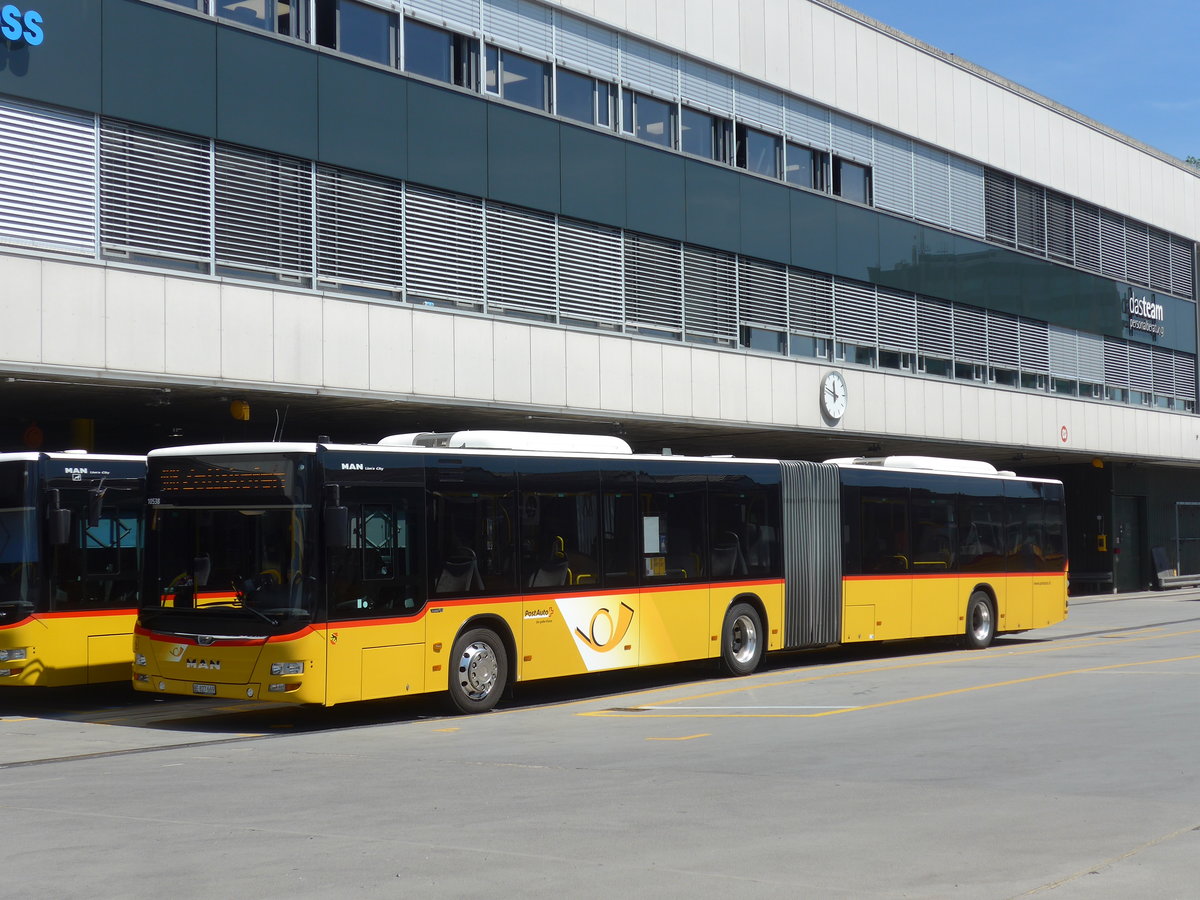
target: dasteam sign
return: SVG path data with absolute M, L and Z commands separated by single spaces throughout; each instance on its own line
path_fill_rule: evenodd
M 1126 304 L 1126 310 L 1128 317 L 1128 326 L 1130 330 L 1142 331 L 1155 336 L 1165 336 L 1164 322 L 1165 318 L 1165 311 L 1163 305 L 1154 301 L 1147 297 L 1139 297 L 1132 290 Z
M 43 18 L 41 14 L 35 10 L 22 11 L 18 6 L 7 4 L 0 8 L 0 36 L 13 43 L 22 43 L 32 46 L 42 45 L 44 39 Z

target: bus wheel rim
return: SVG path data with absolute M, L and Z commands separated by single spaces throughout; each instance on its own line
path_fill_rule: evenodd
M 478 641 L 467 646 L 464 650 L 459 662 L 459 683 L 464 692 L 471 700 L 480 700 L 488 696 L 497 682 L 499 671 L 497 659 L 491 647 L 484 642 Z
M 991 616 L 990 607 L 985 603 L 981 603 L 976 605 L 973 611 L 972 622 L 972 628 L 973 636 L 979 640 L 985 639 L 989 634 L 991 630 Z
M 741 615 L 734 620 L 732 627 L 732 642 L 731 651 L 734 658 L 740 663 L 746 663 L 753 659 L 757 651 L 758 637 L 755 624 L 749 616 Z

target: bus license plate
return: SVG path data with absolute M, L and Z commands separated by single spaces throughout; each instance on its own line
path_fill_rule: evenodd
M 215 684 L 209 684 L 193 683 L 193 693 L 203 695 L 211 695 L 215 696 L 217 692 Z

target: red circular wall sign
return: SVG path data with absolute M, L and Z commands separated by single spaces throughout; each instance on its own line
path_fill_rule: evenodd
M 1067 443 L 1069 435 L 1067 426 L 1063 425 L 1060 430 L 1060 438 L 1063 443 Z

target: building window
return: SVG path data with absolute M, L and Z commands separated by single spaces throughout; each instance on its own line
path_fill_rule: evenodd
M 681 113 L 681 151 L 707 159 L 725 162 L 729 159 L 727 149 L 730 124 L 728 120 L 683 106 Z
M 1022 372 L 1020 380 L 1020 385 L 1022 389 L 1044 392 L 1047 388 L 1047 376 L 1043 374 L 1030 373 Z
M 625 89 L 622 92 L 622 130 L 641 140 L 669 148 L 674 148 L 676 105 Z
M 868 167 L 837 157 L 833 157 L 833 193 L 840 197 L 866 205 L 871 205 L 871 171 Z
M 794 334 L 789 337 L 789 356 L 823 359 L 827 359 L 829 355 L 829 340 L 825 338 Z
M 747 348 L 755 350 L 780 354 L 785 354 L 787 350 L 786 336 L 783 332 L 751 326 L 742 326 L 742 345 Z
M 878 367 L 901 371 L 911 371 L 913 368 L 913 355 L 905 352 L 895 351 L 880 349 L 878 355 Z
M 876 348 L 871 346 L 839 342 L 835 342 L 836 359 L 849 364 L 874 367 L 876 363 Z
M 1008 369 L 992 368 L 990 371 L 990 378 L 993 383 L 1015 388 L 1019 386 L 1020 375 L 1018 371 Z
M 739 124 L 737 128 L 737 150 L 736 165 L 751 172 L 776 178 L 779 178 L 781 141 L 779 137 Z
M 951 361 L 947 359 L 927 356 L 921 356 L 919 359 L 919 370 L 930 376 L 945 378 L 953 377 L 953 365 Z
M 549 111 L 550 65 L 545 63 L 489 44 L 485 49 L 485 90 L 513 103 L 544 111 Z
M 465 36 L 423 24 L 407 18 L 404 23 L 404 69 L 411 73 L 458 86 L 474 89 L 476 85 L 477 53 L 475 42 Z
M 396 27 L 396 16 L 381 9 L 352 0 L 318 0 L 316 7 L 315 36 L 317 44 L 358 57 L 386 65 L 395 65 Z
M 610 83 L 562 69 L 558 69 L 556 75 L 555 113 L 563 117 L 586 124 L 607 127 L 612 126 L 615 87 Z
M 214 11 L 218 17 L 242 24 L 283 35 L 298 37 L 301 33 L 299 18 L 299 0 L 215 0 Z
M 816 190 L 824 190 L 823 166 L 825 154 L 790 142 L 786 146 L 786 158 L 785 176 L 787 183 Z

